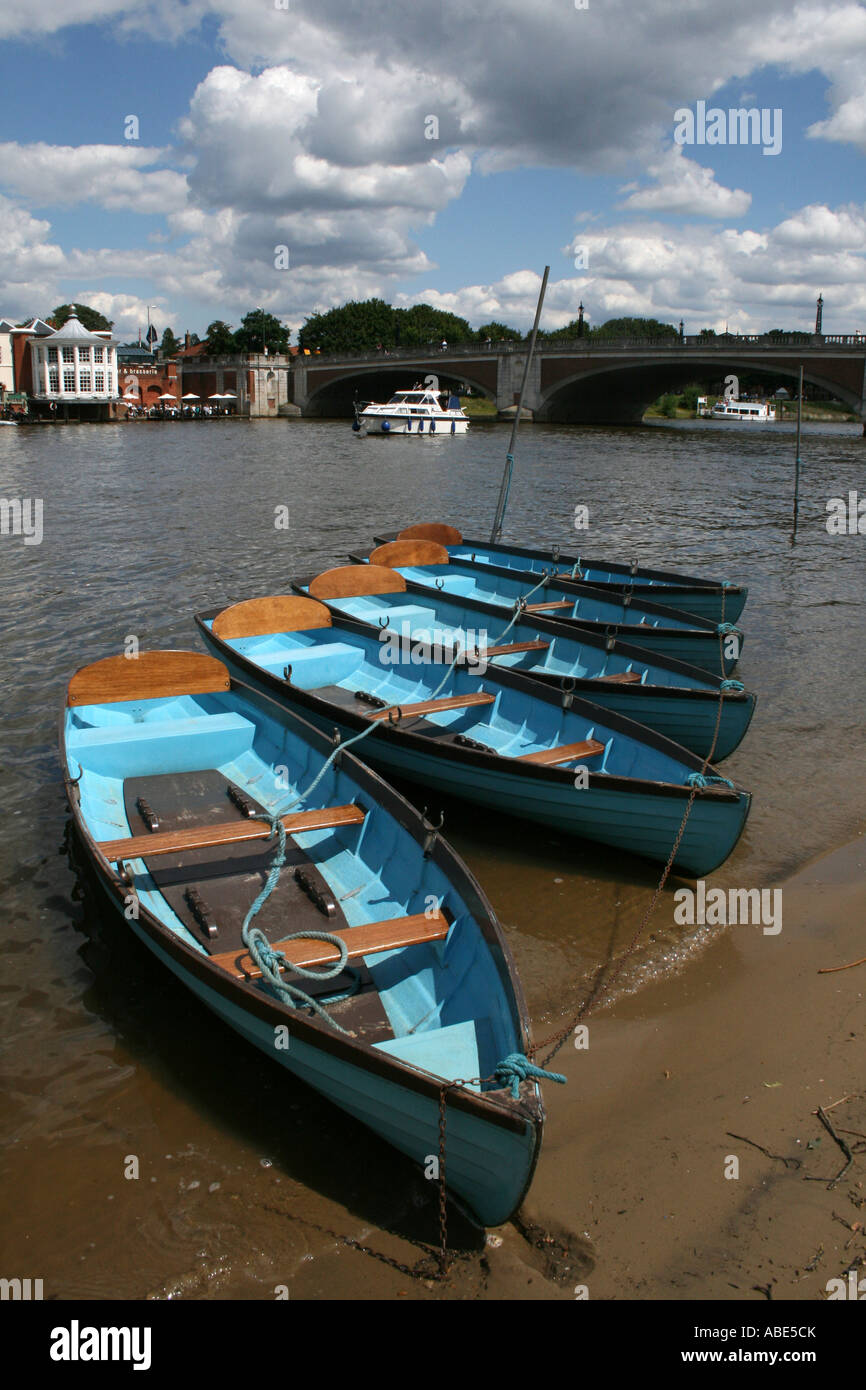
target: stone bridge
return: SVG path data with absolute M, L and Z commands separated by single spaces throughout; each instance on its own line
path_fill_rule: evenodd
M 692 381 L 724 379 L 728 374 L 765 373 L 768 393 L 785 384 L 794 396 L 801 365 L 805 381 L 844 403 L 866 422 L 866 335 L 726 335 L 710 338 L 685 336 L 671 342 L 629 340 L 605 342 L 589 339 L 537 342 L 524 404 L 538 421 L 590 424 L 639 424 L 647 407 L 663 393 L 680 389 Z M 500 411 L 517 403 L 526 357 L 527 343 L 504 342 L 488 345 L 456 345 L 443 350 L 396 349 L 388 353 L 296 357 L 293 369 L 294 402 L 305 416 L 350 417 L 354 400 L 387 400 L 392 393 L 436 375 L 443 390 L 462 382 L 495 402 Z

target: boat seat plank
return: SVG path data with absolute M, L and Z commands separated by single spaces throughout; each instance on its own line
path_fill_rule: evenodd
M 573 602 L 570 600 L 563 600 L 551 601 L 532 604 L 527 605 L 525 611 L 529 613 L 546 611 L 564 608 L 569 608 L 573 606 Z
M 143 651 L 135 658 L 128 658 L 122 654 L 102 659 L 77 671 L 70 680 L 67 692 L 67 704 L 71 707 L 118 702 L 139 701 L 225 691 L 231 687 L 227 668 L 213 657 L 196 652 L 169 650 L 165 651 Z
M 495 697 L 491 692 L 479 691 L 466 694 L 418 702 L 399 706 L 400 716 L 408 718 L 414 716 L 491 704 L 495 702 Z M 387 720 L 394 711 L 386 709 L 370 711 L 367 717 L 375 721 Z
M 260 820 L 236 821 L 99 842 L 98 848 L 109 861 L 131 858 L 144 858 L 266 838 L 270 835 L 270 828 Z M 315 830 L 361 824 L 366 814 L 360 806 L 353 804 L 289 814 L 281 817 L 287 833 L 294 835 Z
M 639 672 L 622 672 L 598 677 L 597 679 L 613 683 L 633 683 L 640 682 L 641 676 Z
M 490 657 L 513 654 L 522 652 L 546 650 L 549 648 L 549 642 L 538 640 L 528 640 L 502 644 L 487 648 L 485 655 Z
M 344 937 L 350 959 L 421 944 L 445 940 L 450 924 L 448 913 L 440 911 L 430 917 L 422 913 L 351 927 Z M 329 965 L 339 959 L 339 950 L 331 943 L 313 940 L 272 941 L 273 948 L 282 952 L 291 964 L 311 968 Z M 257 979 L 262 974 L 245 949 L 212 954 L 210 959 L 238 979 Z
M 559 746 L 520 756 L 517 760 L 540 765 L 546 765 L 550 766 L 573 761 L 585 757 L 595 756 L 604 752 L 605 745 L 597 740 L 590 739 L 585 741 Z

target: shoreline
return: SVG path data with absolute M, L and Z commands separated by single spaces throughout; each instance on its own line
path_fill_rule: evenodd
M 524 1216 L 566 1239 L 580 1261 L 589 1298 L 656 1300 L 703 1299 L 824 1299 L 827 1283 L 859 1261 L 866 1272 L 866 1167 L 859 1153 L 837 1187 L 803 1178 L 833 1177 L 846 1162 L 841 1149 L 814 1113 L 821 1105 L 836 1126 L 866 1134 L 866 1095 L 859 1042 L 866 1013 L 866 965 L 821 975 L 817 974 L 863 957 L 866 914 L 866 832 L 811 862 L 785 881 L 785 926 L 778 937 L 765 936 L 756 927 L 730 927 L 686 969 L 627 996 L 589 1020 L 590 1048 L 557 1058 L 571 1085 L 545 1087 L 548 1116 L 544 1149 Z M 579 1084 L 582 1098 L 577 1109 L 561 1094 Z

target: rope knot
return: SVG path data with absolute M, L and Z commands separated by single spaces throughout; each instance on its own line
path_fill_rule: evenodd
M 745 689 L 743 682 L 733 679 L 725 679 L 721 681 L 720 690 L 725 691 L 733 691 L 740 692 Z
M 707 788 L 712 785 L 724 785 L 733 790 L 735 790 L 733 782 L 723 776 L 710 774 L 706 775 L 700 772 L 696 772 L 689 775 L 686 780 L 686 785 L 699 789 Z
M 724 622 L 717 625 L 716 631 L 718 635 L 736 634 L 738 636 L 742 636 L 742 631 L 735 624 L 728 622 Z
M 520 1083 L 524 1080 L 533 1079 L 554 1081 L 564 1085 L 567 1079 L 564 1075 L 547 1071 L 537 1066 L 522 1053 L 512 1053 L 499 1062 L 494 1070 L 495 1078 L 511 1088 L 512 1099 L 518 1100 Z

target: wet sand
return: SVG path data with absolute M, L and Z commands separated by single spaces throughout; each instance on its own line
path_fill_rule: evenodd
M 836 1188 L 806 1178 L 835 1176 L 845 1164 L 845 1156 L 814 1113 L 820 1105 L 848 1145 L 866 1147 L 849 1129 L 866 1137 L 866 1086 L 863 1043 L 866 1008 L 866 964 L 830 975 L 816 972 L 866 956 L 866 836 L 804 868 L 784 885 L 784 925 L 779 936 L 764 935 L 760 927 L 734 925 L 683 973 L 622 1001 L 590 1022 L 589 1048 L 559 1055 L 571 1089 L 581 1086 L 581 1105 L 566 1105 L 559 1087 L 549 1086 L 546 1146 L 527 1209 L 543 1224 L 572 1231 L 583 1238 L 583 1282 L 591 1299 L 822 1299 L 827 1281 L 861 1261 L 866 1276 L 866 1162 L 861 1152 Z M 739 1159 L 739 1178 L 725 1178 L 729 1157 Z M 766 1156 L 747 1139 L 781 1158 Z
M 757 926 L 732 926 L 681 973 L 626 997 L 591 1018 L 588 1049 L 563 1048 L 554 1064 L 568 1074 L 568 1087 L 545 1085 L 548 1119 L 543 1156 L 520 1220 L 488 1234 L 486 1250 L 462 1248 L 445 1283 L 416 1281 L 335 1243 L 312 1238 L 309 1263 L 296 1272 L 291 1298 L 358 1298 L 359 1264 L 367 1298 L 530 1300 L 824 1300 L 828 1281 L 856 1268 L 866 1278 L 866 1088 L 863 1061 L 866 965 L 822 976 L 819 969 L 846 964 L 866 954 L 866 835 L 804 868 L 783 885 L 783 931 L 774 937 Z M 350 1222 L 341 1231 L 411 1265 L 419 1251 L 404 1241 Z M 820 1105 L 854 1158 L 842 1181 L 829 1186 L 847 1160 L 815 1113 Z

